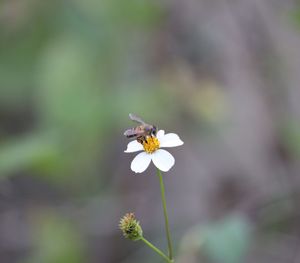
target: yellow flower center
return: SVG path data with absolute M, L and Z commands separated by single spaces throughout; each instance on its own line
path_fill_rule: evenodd
M 144 149 L 144 151 L 151 154 L 152 153 L 158 149 L 159 149 L 160 144 L 158 139 L 155 137 L 153 137 L 149 136 L 149 138 L 148 136 L 144 142 L 143 140 L 143 144 L 142 142 Z

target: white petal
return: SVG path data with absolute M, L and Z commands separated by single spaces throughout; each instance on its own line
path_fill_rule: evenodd
M 169 171 L 171 167 L 175 164 L 175 160 L 173 156 L 168 152 L 167 151 L 162 149 L 159 149 L 156 151 L 151 155 L 152 159 L 153 162 L 158 169 L 164 172 L 165 172 Z
M 165 135 L 159 140 L 160 142 L 160 147 L 174 147 L 179 146 L 184 144 L 182 140 L 181 140 L 177 134 L 173 133 L 169 133 Z
M 161 137 L 162 138 L 164 136 L 165 132 L 164 130 L 160 130 L 158 131 L 156 136 L 159 141 Z
M 141 152 L 135 157 L 131 163 L 131 170 L 135 172 L 136 173 L 141 173 L 145 171 L 149 165 L 151 161 L 151 155 L 146 153 L 147 152 Z
M 129 142 L 127 146 L 127 148 L 124 152 L 128 153 L 135 152 L 143 150 L 143 148 L 142 144 L 141 144 L 135 140 L 130 142 Z

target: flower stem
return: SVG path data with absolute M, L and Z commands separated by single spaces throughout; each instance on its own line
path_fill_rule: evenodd
M 141 240 L 152 249 L 158 254 L 162 257 L 169 263 L 173 262 L 171 261 L 170 260 L 161 250 L 156 247 L 151 243 L 143 237 L 141 237 L 140 240 Z
M 157 174 L 159 178 L 161 191 L 161 195 L 163 207 L 164 214 L 165 220 L 166 235 L 168 244 L 169 258 L 170 261 L 173 262 L 173 252 L 171 238 L 169 226 L 168 216 L 167 211 L 165 195 L 165 191 L 164 187 L 163 178 L 160 170 L 158 168 L 157 170 Z

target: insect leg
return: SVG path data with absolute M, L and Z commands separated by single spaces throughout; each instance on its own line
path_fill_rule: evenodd
M 145 136 L 139 136 L 138 138 L 137 136 L 137 141 L 142 144 L 145 142 L 147 142 Z

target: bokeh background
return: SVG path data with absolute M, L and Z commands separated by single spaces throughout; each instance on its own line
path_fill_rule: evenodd
M 127 212 L 135 212 L 143 227 L 146 238 L 166 251 L 166 246 L 159 186 L 153 165 L 142 175 L 135 176 L 130 169 L 130 163 L 135 154 L 124 154 L 128 140 L 122 135 L 125 129 L 133 126 L 127 114 L 133 112 L 168 132 L 177 132 L 185 143 L 183 147 L 169 149 L 177 160 L 172 170 L 164 175 L 167 194 L 167 202 L 178 263 L 293 263 L 300 262 L 300 221 L 299 215 L 300 173 L 300 3 L 292 0 L 162 0 L 85 0 L 42 1 L 36 0 L 1 0 L 0 5 L 0 263 L 106 263 L 163 262 L 160 258 L 141 243 L 125 240 L 118 229 L 119 218 Z

